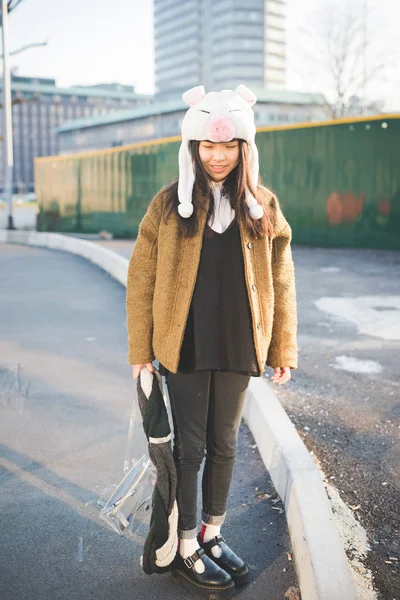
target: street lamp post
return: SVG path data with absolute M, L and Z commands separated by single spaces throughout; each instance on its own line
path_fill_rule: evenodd
M 13 221 L 12 191 L 13 169 L 13 149 L 12 126 L 12 118 L 11 89 L 8 45 L 8 0 L 1 0 L 2 4 L 1 20 L 2 30 L 3 62 L 3 93 L 4 97 L 3 106 L 4 147 L 4 197 L 8 204 L 8 222 L 7 229 L 15 229 Z

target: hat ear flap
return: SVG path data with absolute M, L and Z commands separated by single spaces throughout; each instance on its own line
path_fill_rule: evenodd
M 178 201 L 179 199 L 178 212 L 183 218 L 187 218 L 191 216 L 193 212 L 192 196 L 195 179 L 195 175 L 192 158 L 189 149 L 187 140 L 183 140 L 179 152 L 179 170 L 178 193 Z
M 205 89 L 203 85 L 197 86 L 190 89 L 182 94 L 182 98 L 185 103 L 191 107 L 195 106 L 197 104 L 204 98 L 205 94 Z
M 256 95 L 248 88 L 245 85 L 241 84 L 235 89 L 236 93 L 242 97 L 249 105 L 251 107 L 256 103 L 257 99 Z
M 251 182 L 255 191 L 257 188 L 259 177 L 259 156 L 258 149 L 254 141 L 249 144 L 250 154 L 250 163 L 249 167 Z
M 259 175 L 259 156 L 257 147 L 255 142 L 250 142 L 249 147 L 251 156 L 250 157 L 250 163 L 249 167 L 251 183 L 255 191 L 257 190 Z M 263 216 L 264 212 L 263 207 L 260 205 L 247 187 L 245 193 L 246 202 L 249 208 L 250 214 L 253 219 L 259 219 Z

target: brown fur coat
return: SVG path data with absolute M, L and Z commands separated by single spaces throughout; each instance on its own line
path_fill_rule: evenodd
M 173 212 L 166 224 L 162 218 L 161 195 L 156 194 L 140 224 L 138 236 L 129 261 L 126 301 L 128 344 L 128 363 L 135 364 L 150 362 L 156 359 L 170 371 L 176 374 L 187 319 L 198 270 L 209 199 L 204 199 L 205 210 L 200 212 L 198 232 L 193 238 L 184 238 L 179 234 L 178 223 L 179 215 Z M 260 371 L 265 371 L 265 366 L 297 368 L 297 318 L 294 267 L 291 251 L 291 229 L 284 216 L 277 200 L 267 189 L 260 188 L 271 208 L 274 230 L 273 236 L 260 239 L 251 239 L 243 223 L 239 220 L 247 288 L 252 318 L 254 343 Z

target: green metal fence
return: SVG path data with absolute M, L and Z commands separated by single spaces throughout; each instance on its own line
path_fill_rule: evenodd
M 259 128 L 256 139 L 260 154 L 260 173 L 265 183 L 277 193 L 286 216 L 292 226 L 294 243 L 313 245 L 400 249 L 400 114 L 341 120 L 276 128 Z M 35 159 L 35 188 L 39 204 L 38 229 L 44 231 L 95 232 L 105 229 L 120 237 L 133 237 L 149 202 L 158 189 L 177 176 L 177 160 L 180 138 L 161 140 L 90 153 Z

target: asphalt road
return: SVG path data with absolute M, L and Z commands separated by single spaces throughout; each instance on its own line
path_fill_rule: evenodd
M 1 525 L 0 548 L 0 600 L 70 600 L 128 598 L 176 600 L 189 598 L 188 593 L 166 575 L 149 577 L 142 572 L 139 563 L 143 540 L 120 538 L 99 519 L 96 501 L 104 489 L 121 479 L 134 386 L 127 360 L 124 288 L 100 269 L 79 257 L 60 252 L 22 246 L 0 244 L 0 503 Z M 291 549 L 285 518 L 274 498 L 275 492 L 248 429 L 242 424 L 227 519 L 223 532 L 232 547 L 237 549 L 250 566 L 251 583 L 236 595 L 246 600 L 282 600 L 288 588 L 297 584 L 293 560 L 287 560 Z
M 307 447 L 319 460 L 324 472 L 338 489 L 343 500 L 355 509 L 354 514 L 366 529 L 372 549 L 365 564 L 372 570 L 375 585 L 382 600 L 399 600 L 400 596 L 400 290 L 400 252 L 395 252 L 295 247 L 294 251 L 299 315 L 299 369 L 293 372 L 289 384 L 275 389 L 283 405 L 296 425 Z

